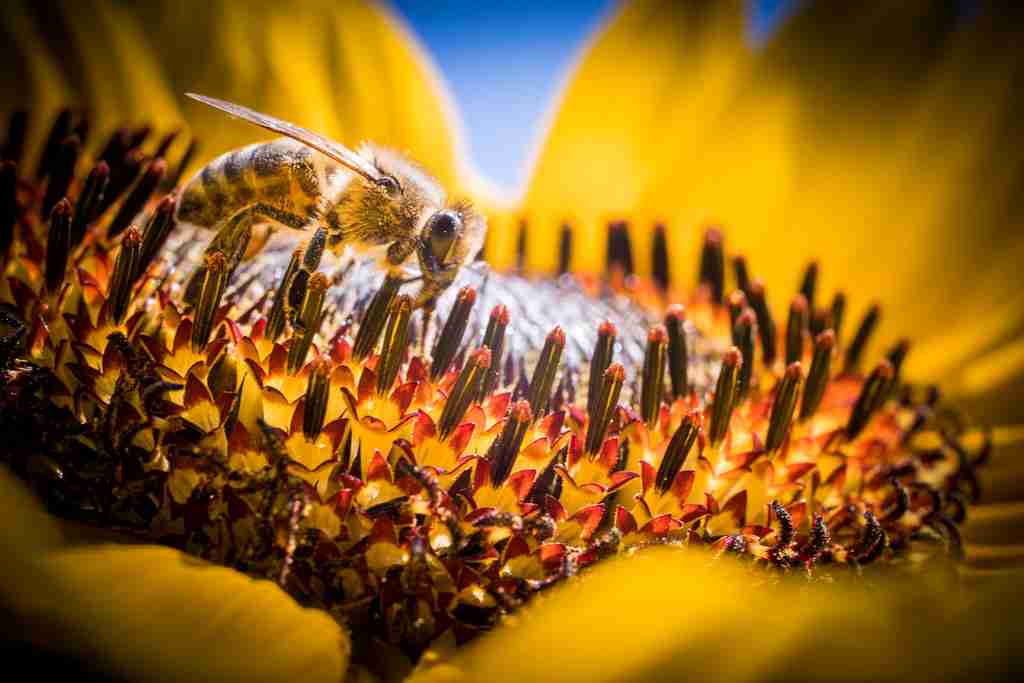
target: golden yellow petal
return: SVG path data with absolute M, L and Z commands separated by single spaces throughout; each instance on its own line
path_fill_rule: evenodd
M 978 15 L 964 20 L 953 5 L 920 0 L 864 6 L 807 2 L 765 47 L 752 55 L 743 32 L 741 8 L 716 5 L 687 22 L 689 3 L 651 0 L 627 4 L 596 39 L 573 75 L 536 166 L 522 209 L 533 226 L 527 241 L 527 265 L 550 272 L 558 259 L 557 222 L 570 218 L 575 226 L 573 267 L 591 272 L 602 269 L 606 220 L 629 217 L 639 273 L 647 272 L 652 220 L 667 220 L 672 277 L 683 286 L 694 281 L 702 222 L 711 219 L 724 223 L 728 250 L 748 256 L 753 273 L 764 278 L 774 310 L 784 311 L 807 261 L 821 259 L 821 289 L 847 291 L 850 327 L 873 298 L 882 302 L 884 320 L 873 346 L 877 351 L 902 336 L 914 341 L 906 372 L 972 391 L 1021 367 L 1019 351 L 996 357 L 957 380 L 965 361 L 996 351 L 1024 326 L 1024 291 L 1017 285 L 1024 248 L 1020 228 L 1020 182 L 1024 161 L 1014 133 L 1024 100 L 1013 79 L 1020 69 L 1019 10 L 980 9 Z
M 88 660 L 92 667 L 130 680 L 161 681 L 183 680 L 312 681 L 342 681 L 351 650 L 348 635 L 322 611 L 301 608 L 272 582 L 248 578 L 235 570 L 217 567 L 167 548 L 141 545 L 112 545 L 62 546 L 61 531 L 35 500 L 5 468 L 0 469 L 0 509 L 5 523 L 0 526 L 0 552 L 5 558 L 5 569 L 0 574 L 0 602 L 20 628 L 14 635 L 38 647 Z
M 412 680 L 418 683 L 432 681 L 538 680 L 591 681 L 650 680 L 788 680 L 793 677 L 835 680 L 925 680 L 1001 670 L 1022 628 L 1013 608 L 1021 602 L 1010 586 L 996 580 L 967 601 L 956 597 L 936 574 L 926 574 L 905 585 L 893 576 L 895 590 L 873 591 L 847 584 L 817 585 L 801 581 L 764 584 L 727 560 L 712 563 L 705 554 L 667 549 L 644 552 L 636 557 L 611 561 L 540 598 L 492 632 L 442 660 L 428 655 Z M 948 647 L 955 633 L 958 646 Z
M 13 39 L 0 48 L 0 57 L 12 64 L 23 64 L 24 79 L 3 82 L 30 82 L 40 93 L 14 93 L 5 98 L 4 113 L 9 107 L 45 105 L 49 113 L 67 98 L 60 87 L 42 87 L 66 79 L 77 89 L 70 103 L 85 107 L 97 132 L 106 134 L 116 125 L 147 122 L 163 133 L 184 123 L 201 139 L 197 163 L 238 146 L 270 137 L 267 133 L 183 98 L 185 91 L 196 91 L 235 101 L 315 129 L 353 147 L 366 139 L 407 152 L 450 188 L 460 179 L 455 116 L 440 82 L 411 35 L 385 6 L 360 0 L 320 1 L 282 5 L 274 2 L 239 3 L 225 0 L 191 3 L 168 1 L 130 4 L 91 0 L 81 3 L 63 3 L 43 21 L 22 2 L 4 8 L 3 28 Z M 36 137 L 45 132 L 42 118 Z

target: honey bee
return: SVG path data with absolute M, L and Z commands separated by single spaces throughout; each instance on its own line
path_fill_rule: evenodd
M 182 188 L 176 215 L 179 222 L 217 231 L 206 252 L 220 251 L 230 256 L 233 269 L 250 247 L 254 226 L 283 227 L 301 231 L 313 230 L 303 268 L 315 270 L 324 247 L 341 256 L 348 251 L 373 257 L 392 275 L 402 277 L 415 256 L 420 276 L 409 279 L 422 281 L 415 300 L 417 307 L 429 307 L 454 280 L 460 268 L 480 250 L 486 229 L 485 219 L 465 201 L 450 202 L 439 183 L 402 154 L 367 142 L 356 152 L 312 131 L 230 102 L 190 93 L 189 97 L 285 137 L 236 149 L 209 162 Z M 202 265 L 190 278 L 185 299 L 194 302 L 203 278 Z M 263 245 L 258 237 L 255 252 Z

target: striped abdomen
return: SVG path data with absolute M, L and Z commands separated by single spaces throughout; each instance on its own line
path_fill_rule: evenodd
M 203 227 L 215 227 L 247 208 L 253 207 L 259 215 L 295 229 L 304 229 L 318 219 L 324 195 L 328 198 L 338 191 L 337 187 L 345 172 L 302 144 L 287 137 L 268 142 L 253 144 L 227 153 L 208 163 L 183 188 L 177 211 L 177 220 Z

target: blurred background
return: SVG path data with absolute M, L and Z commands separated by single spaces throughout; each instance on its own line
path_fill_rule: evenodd
M 611 16 L 618 4 L 615 0 L 567 0 L 559 2 L 466 2 L 462 0 L 392 0 L 391 5 L 405 21 L 437 65 L 461 115 L 468 153 L 477 169 L 497 186 L 511 190 L 526 185 L 530 160 L 541 143 L 545 122 L 553 113 L 562 86 L 593 33 Z M 752 45 L 761 45 L 774 27 L 796 9 L 800 0 L 748 0 L 748 34 Z

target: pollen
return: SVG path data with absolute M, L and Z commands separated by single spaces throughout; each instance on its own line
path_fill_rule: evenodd
M 816 302 L 819 264 L 811 264 L 785 311 L 770 311 L 754 253 L 735 257 L 729 278 L 726 229 L 707 229 L 694 286 L 669 281 L 667 263 L 650 283 L 632 276 L 633 254 L 623 222 L 608 226 L 608 279 L 465 272 L 429 315 L 416 311 L 401 282 L 361 262 L 346 263 L 320 248 L 273 242 L 255 259 L 202 250 L 209 237 L 175 224 L 176 183 L 195 146 L 172 160 L 173 139 L 149 143 L 147 131 L 119 131 L 96 159 L 86 159 L 69 111 L 57 120 L 35 174 L 17 157 L 0 167 L 0 374 L 0 423 L 8 440 L 2 458 L 62 517 L 172 547 L 277 583 L 295 597 L 414 655 L 444 635 L 464 643 L 540 592 L 607 558 L 662 544 L 746 564 L 770 577 L 794 573 L 833 579 L 960 552 L 959 526 L 979 490 L 975 470 L 986 459 L 987 445 L 965 446 L 966 425 L 943 404 L 937 389 L 906 382 L 899 371 L 910 346 L 905 341 L 880 360 L 865 352 L 881 313 L 872 306 L 852 334 L 841 335 L 845 298 Z M 666 259 L 662 225 L 652 259 Z M 3 149 L 23 149 L 16 138 Z

